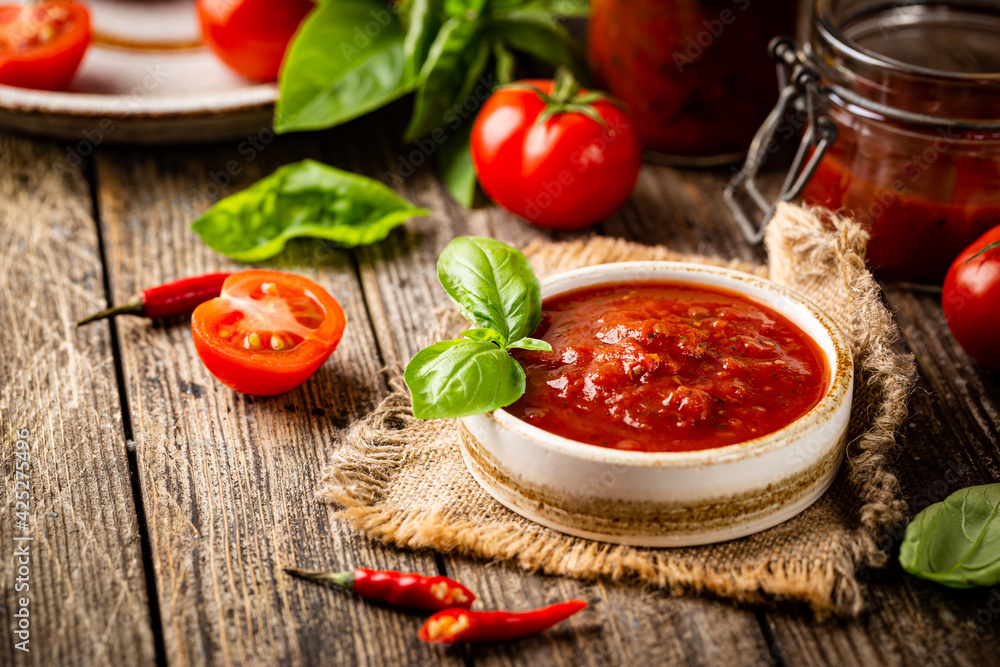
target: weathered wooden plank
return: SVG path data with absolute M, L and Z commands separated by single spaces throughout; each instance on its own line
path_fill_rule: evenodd
M 0 352 L 0 466 L 3 470 L 0 560 L 0 664 L 47 665 L 153 663 L 154 650 L 137 519 L 134 509 L 114 364 L 107 325 L 74 330 L 73 321 L 105 305 L 102 267 L 88 184 L 80 168 L 69 163 L 58 145 L 0 134 L 0 324 L 5 340 Z M 28 653 L 14 647 L 26 637 L 16 637 L 22 598 L 28 600 Z M 14 479 L 20 439 L 27 442 L 27 480 Z M 16 515 L 18 499 L 28 503 L 25 516 Z M 31 555 L 14 555 L 26 547 Z M 32 541 L 13 541 L 25 535 Z
M 350 318 L 346 334 L 334 356 L 308 384 L 281 397 L 254 400 L 221 386 L 202 366 L 193 348 L 187 317 L 155 327 L 137 319 L 121 323 L 122 353 L 140 475 L 147 510 L 168 662 L 173 665 L 210 664 L 426 664 L 437 661 L 438 654 L 415 639 L 420 618 L 368 604 L 336 591 L 288 578 L 280 570 L 291 565 L 322 569 L 362 566 L 437 571 L 432 557 L 389 551 L 343 529 L 332 517 L 334 510 L 314 499 L 320 471 L 338 433 L 350 419 L 369 410 L 387 389 L 378 373 L 382 365 L 350 254 L 316 242 L 294 242 L 271 266 L 293 270 L 318 280 L 339 300 Z M 138 288 L 181 276 L 238 266 L 205 247 L 187 225 L 217 196 L 225 172 L 238 172 L 224 193 L 250 184 L 279 165 L 310 154 L 310 137 L 270 143 L 262 152 L 240 152 L 240 144 L 184 149 L 103 151 L 97 160 L 99 196 L 115 299 L 122 300 Z
M 521 664 L 588 665 L 629 664 L 648 657 L 658 664 L 716 664 L 748 654 L 767 654 L 767 645 L 753 613 L 718 601 L 673 598 L 660 594 L 652 595 L 635 588 L 594 584 L 524 573 L 510 566 L 483 567 L 483 563 L 464 558 L 446 557 L 447 572 L 473 587 L 484 608 L 526 609 L 573 597 L 591 601 L 591 607 L 557 631 L 508 645 L 471 647 L 470 656 L 476 664 Z M 411 222 L 383 243 L 357 251 L 362 282 L 375 329 L 386 358 L 404 365 L 421 347 L 434 340 L 436 312 L 452 307 L 436 278 L 436 260 L 446 243 L 459 234 L 488 235 L 522 247 L 534 238 L 556 238 L 491 206 L 468 212 L 453 203 L 428 169 L 418 169 L 412 176 L 395 181 L 407 197 L 435 212 L 430 218 Z M 398 164 L 402 149 L 384 138 L 375 151 L 371 141 L 354 149 L 353 167 L 375 177 Z M 622 215 L 642 216 L 639 206 L 632 206 Z M 643 218 L 643 224 L 654 225 L 654 221 Z M 640 200 L 648 195 L 640 188 Z

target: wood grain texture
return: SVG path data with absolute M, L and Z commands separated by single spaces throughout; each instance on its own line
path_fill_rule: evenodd
M 154 652 L 137 520 L 133 503 L 112 351 L 106 325 L 75 330 L 72 321 L 105 306 L 101 259 L 88 186 L 82 170 L 66 163 L 58 145 L 0 134 L 0 326 L 5 340 L 0 350 L 0 468 L 3 476 L 0 523 L 0 664 L 46 665 L 152 663 Z M 15 485 L 16 442 L 22 429 L 29 431 L 28 489 Z M 27 653 L 15 649 L 18 599 L 28 598 L 29 644 Z M 28 490 L 28 531 L 15 524 L 15 502 Z M 27 544 L 29 550 L 28 574 L 20 573 L 14 550 Z M 14 536 L 32 536 L 31 542 L 14 542 Z
M 469 656 L 477 664 L 502 665 L 527 664 L 579 665 L 633 664 L 640 659 L 651 659 L 656 664 L 716 664 L 745 655 L 766 654 L 768 647 L 753 613 L 713 600 L 674 598 L 625 586 L 590 584 L 526 573 L 508 565 L 484 568 L 481 562 L 463 558 L 447 557 L 447 573 L 473 587 L 484 608 L 529 609 L 572 597 L 587 600 L 591 607 L 552 633 L 507 645 L 470 647 Z M 442 313 L 454 308 L 436 279 L 436 259 L 446 244 L 457 235 L 487 235 L 521 247 L 537 238 L 553 238 L 548 233 L 523 223 L 493 206 L 467 212 L 453 202 L 431 172 L 423 168 L 407 179 L 394 180 L 405 196 L 434 212 L 428 219 L 414 221 L 392 234 L 386 242 L 357 250 L 359 267 L 376 334 L 387 358 L 404 365 L 417 351 L 438 336 L 453 337 L 458 331 L 444 331 L 437 323 Z M 368 141 L 363 151 L 357 150 L 350 166 L 375 177 L 396 165 L 402 148 L 381 137 L 376 151 Z M 641 207 L 632 206 L 622 214 L 641 217 Z M 645 184 L 639 192 L 640 199 L 647 195 Z M 657 225 L 644 217 L 642 224 Z M 571 238 L 585 234 L 557 236 Z M 671 632 L 657 631 L 670 626 Z
M 156 326 L 140 320 L 121 321 L 123 361 L 140 475 L 148 518 L 168 664 L 172 665 L 231 664 L 429 664 L 438 662 L 437 652 L 415 640 L 420 618 L 361 602 L 340 591 L 296 580 L 281 572 L 287 566 L 338 570 L 361 566 L 436 572 L 433 557 L 389 551 L 345 530 L 332 517 L 334 510 L 313 498 L 322 466 L 347 421 L 371 409 L 386 390 L 380 371 L 381 364 L 351 255 L 323 243 L 295 242 L 269 267 L 291 268 L 320 282 L 340 301 L 350 319 L 344 339 L 330 361 L 305 386 L 276 398 L 254 399 L 226 389 L 207 372 L 195 354 L 187 317 Z M 237 145 L 149 151 L 107 150 L 98 157 L 98 191 L 114 293 L 119 302 L 141 287 L 212 270 L 240 268 L 204 246 L 188 224 L 216 198 L 228 164 L 240 167 L 226 193 L 250 184 L 279 165 L 311 154 L 308 137 L 272 144 L 249 161 Z

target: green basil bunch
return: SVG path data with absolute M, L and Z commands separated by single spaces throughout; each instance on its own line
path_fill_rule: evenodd
M 370 112 L 408 93 L 414 92 L 414 110 L 404 135 L 408 142 L 428 136 L 446 184 L 456 200 L 470 207 L 476 183 L 467 147 L 474 112 L 494 87 L 512 81 L 515 51 L 529 54 L 556 66 L 567 66 L 583 81 L 587 75 L 583 51 L 557 18 L 586 15 L 587 0 L 408 0 L 395 9 L 382 0 L 320 0 L 317 8 L 304 21 L 290 47 L 280 76 L 280 93 L 273 122 L 277 133 L 328 128 Z
M 551 351 L 549 343 L 530 337 L 541 321 L 541 292 L 539 283 L 524 255 L 516 249 L 493 239 L 478 237 L 459 237 L 449 243 L 438 260 L 438 279 L 462 313 L 476 328 L 462 332 L 462 338 L 438 342 L 420 351 L 406 367 L 404 379 L 411 393 L 414 415 L 418 418 L 453 418 L 485 413 L 512 404 L 524 394 L 526 378 L 523 369 L 508 353 L 512 348 Z
M 904 569 L 911 574 L 954 588 L 967 588 L 1000 584 L 1000 483 L 967 488 L 957 491 L 941 502 L 931 505 L 915 516 L 906 529 L 898 560 Z

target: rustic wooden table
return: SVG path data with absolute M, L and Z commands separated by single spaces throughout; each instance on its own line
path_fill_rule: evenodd
M 0 520 L 0 664 L 64 665 L 339 664 L 540 664 L 853 665 L 1000 664 L 1000 589 L 958 592 L 908 577 L 895 565 L 866 575 L 871 611 L 855 621 L 816 622 L 803 607 L 740 608 L 721 600 L 670 596 L 662 592 L 531 575 L 501 564 L 388 549 L 344 528 L 312 494 L 341 429 L 388 392 L 380 368 L 409 360 L 436 308 L 448 302 L 433 269 L 440 249 L 457 234 L 489 235 L 520 246 L 545 234 L 490 206 L 467 212 L 450 200 L 426 164 L 396 184 L 399 191 L 434 213 L 397 230 L 383 243 L 351 252 L 313 241 L 295 242 L 270 265 L 310 275 L 329 288 L 350 315 L 347 335 L 334 356 L 307 385 L 284 396 L 259 401 L 233 392 L 213 380 L 196 357 L 186 317 L 155 325 L 136 318 L 74 330 L 72 321 L 149 285 L 192 274 L 238 266 L 203 245 L 187 225 L 221 195 L 245 187 L 281 164 L 307 156 L 382 179 L 410 151 L 396 141 L 399 108 L 329 132 L 248 143 L 159 148 L 76 145 L 0 133 L 0 289 L 3 510 Z M 902 346 L 915 353 L 922 374 L 895 466 L 911 506 L 917 510 L 963 486 L 1000 480 L 1000 377 L 972 364 L 947 332 L 937 296 L 888 287 L 885 294 L 903 329 Z M 423 646 L 414 636 L 422 618 L 368 604 L 334 590 L 293 580 L 280 571 L 290 565 L 317 568 L 376 567 L 447 573 L 471 585 L 488 607 L 526 608 L 573 596 L 593 602 L 569 627 L 515 643 L 466 649 Z M 761 252 L 745 243 L 719 201 L 727 171 L 680 171 L 647 164 L 634 197 L 619 213 L 590 232 L 667 245 L 678 250 L 760 260 Z M 30 446 L 30 542 L 15 542 L 15 443 L 23 435 Z M 30 544 L 30 654 L 15 650 L 18 567 L 14 550 Z

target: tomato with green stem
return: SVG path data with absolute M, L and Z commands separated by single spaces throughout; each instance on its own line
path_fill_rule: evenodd
M 24 5 L 0 5 L 0 84 L 28 88 L 47 90 L 62 90 L 68 86 L 79 66 L 91 40 L 90 16 L 86 6 L 73 2 L 49 2 Z
M 501 87 L 484 103 L 473 126 L 470 147 L 474 170 L 485 192 L 498 204 L 514 214 L 543 227 L 567 230 L 581 228 L 607 217 L 623 205 L 635 187 L 641 163 L 641 144 L 633 123 L 620 104 L 602 93 L 581 89 L 568 72 L 560 70 L 555 80 L 528 80 Z
M 974 242 L 955 259 L 947 273 L 943 287 L 942 303 L 946 320 L 955 338 L 969 355 L 983 366 L 995 370 L 1000 370 L 1000 287 L 1000 226 L 996 226 Z
M 347 318 L 337 301 L 322 287 L 308 278 L 280 271 L 252 269 L 232 274 L 223 284 L 220 296 L 197 306 L 192 317 L 192 334 L 199 357 L 211 373 L 228 387 L 248 395 L 265 396 L 287 392 L 308 380 L 330 356 L 342 338 Z
M 269 0 L 198 0 L 197 7 L 204 40 L 212 51 L 225 63 L 248 78 L 263 82 L 269 82 L 277 80 L 285 52 L 299 25 L 315 5 L 311 0 L 283 0 L 276 2 Z

